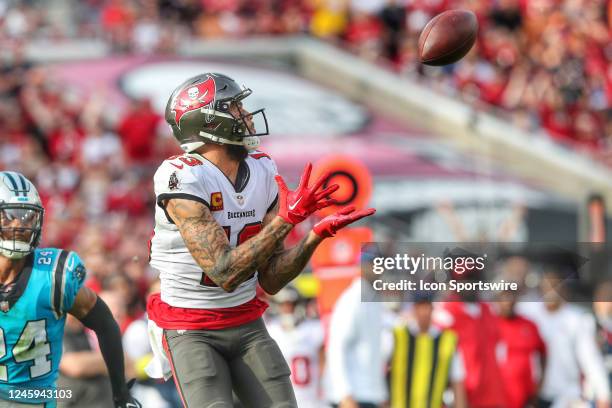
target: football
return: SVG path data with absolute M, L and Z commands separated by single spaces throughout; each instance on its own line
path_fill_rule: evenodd
M 474 13 L 468 10 L 448 10 L 436 16 L 427 23 L 420 35 L 418 43 L 418 51 L 420 62 L 427 65 L 438 66 L 451 64 L 459 60 L 466 55 L 473 45 L 476 39 L 478 30 L 478 22 Z

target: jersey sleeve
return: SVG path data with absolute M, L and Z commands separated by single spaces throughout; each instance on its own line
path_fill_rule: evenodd
M 59 254 L 53 273 L 52 292 L 52 306 L 55 314 L 58 318 L 66 314 L 72 308 L 78 292 L 83 285 L 86 275 L 86 269 L 80 257 L 74 252 L 62 250 Z
M 268 171 L 267 184 L 268 193 L 267 200 L 268 207 L 267 208 L 267 212 L 271 211 L 276 205 L 278 200 L 278 186 L 276 182 L 275 177 L 278 173 L 277 167 L 273 159 L 269 157 L 265 160 Z
M 194 166 L 191 166 L 184 162 L 177 160 L 166 160 L 159 168 L 154 176 L 154 187 L 157 205 L 164 209 L 164 201 L 173 198 L 178 198 L 189 199 L 200 202 L 210 208 L 209 200 L 210 194 L 202 181 L 198 179 L 194 173 Z

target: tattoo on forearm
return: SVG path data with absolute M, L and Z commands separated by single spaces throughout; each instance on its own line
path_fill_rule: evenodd
M 256 235 L 241 245 L 231 250 L 224 252 L 219 259 L 217 264 L 212 273 L 222 280 L 222 275 L 227 275 L 227 284 L 229 288 L 233 288 L 249 278 L 255 271 L 260 269 L 264 263 L 268 261 L 277 247 L 277 243 L 283 241 L 291 229 L 291 225 L 284 223 L 280 224 L 269 224 L 261 231 Z M 214 280 L 214 277 L 210 276 Z
M 286 285 L 301 273 L 311 257 L 318 244 L 307 236 L 301 240 L 299 244 L 292 248 L 283 251 L 275 255 L 264 268 L 260 269 L 260 281 L 265 289 L 272 292 L 276 292 Z
M 241 245 L 232 249 L 226 235 L 205 205 L 194 201 L 181 199 L 170 199 L 167 204 L 166 210 L 179 229 L 187 247 L 196 261 L 210 279 L 225 290 L 233 290 L 248 278 L 266 262 L 270 259 L 277 247 L 278 243 L 283 241 L 292 228 L 290 224 L 282 222 L 270 222 L 256 235 Z

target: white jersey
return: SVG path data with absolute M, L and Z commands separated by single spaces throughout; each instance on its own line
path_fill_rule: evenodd
M 242 177 L 238 177 L 237 183 L 242 185 L 237 189 L 219 168 L 200 155 L 193 153 L 175 156 L 164 161 L 160 166 L 154 176 L 154 187 L 156 196 L 155 229 L 151 244 L 151 266 L 160 271 L 161 289 L 161 300 L 174 307 L 207 309 L 233 307 L 249 301 L 255 296 L 257 273 L 240 285 L 234 292 L 228 293 L 214 284 L 203 272 L 191 255 L 182 238 L 178 229 L 166 213 L 163 202 L 171 198 L 184 198 L 201 202 L 209 207 L 212 215 L 227 234 L 231 246 L 235 247 L 261 230 L 263 217 L 276 203 L 278 190 L 274 177 L 276 173 L 276 166 L 270 157 L 260 152 L 251 153 L 244 161 Z
M 276 341 L 286 360 L 291 370 L 291 379 L 299 408 L 318 408 L 325 405 L 319 395 L 321 379 L 320 373 L 319 350 L 323 346 L 324 336 L 322 327 L 319 320 L 306 320 L 290 330 L 284 329 L 278 320 L 274 320 L 267 325 L 270 336 Z

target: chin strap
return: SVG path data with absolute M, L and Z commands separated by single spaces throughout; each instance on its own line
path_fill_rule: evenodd
M 30 244 L 20 241 L 16 241 L 0 240 L 0 254 L 5 257 L 11 259 L 21 259 L 25 257 L 30 254 L 33 250 Z M 12 249 L 8 248 L 12 247 Z
M 243 141 L 244 145 L 249 152 L 256 150 L 259 147 L 260 143 L 260 138 L 257 136 L 248 136 L 244 138 L 243 137 Z
M 207 138 L 214 142 L 222 144 L 240 145 L 244 146 L 250 152 L 255 150 L 259 147 L 260 143 L 260 137 L 256 136 L 247 136 L 243 137 L 241 141 L 234 141 L 216 136 L 204 132 L 200 132 L 200 136 L 206 137 Z M 193 151 L 200 147 L 207 142 L 199 142 L 189 143 L 181 145 L 182 149 L 188 153 Z

